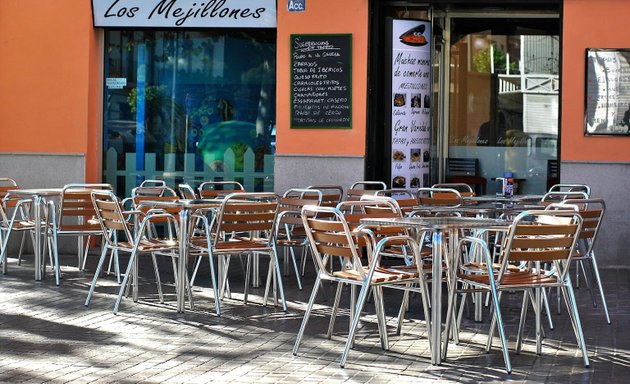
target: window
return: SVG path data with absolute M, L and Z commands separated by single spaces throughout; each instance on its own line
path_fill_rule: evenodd
M 276 37 L 275 29 L 257 29 L 253 30 L 105 30 L 104 162 L 104 181 L 114 184 L 119 195 L 128 195 L 133 187 L 144 179 L 164 178 L 171 187 L 183 181 L 194 185 L 203 180 L 236 180 L 242 182 L 248 191 L 273 190 L 273 156 L 275 149 L 275 71 Z

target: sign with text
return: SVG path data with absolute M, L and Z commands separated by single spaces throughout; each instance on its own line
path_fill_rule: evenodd
M 92 0 L 94 27 L 158 27 L 171 28 L 175 27 L 190 28 L 276 28 L 276 0 L 270 0 L 110 0 Z
M 306 9 L 306 0 L 288 0 L 287 5 L 287 10 L 290 12 L 304 12 Z
M 630 135 L 630 49 L 587 49 L 586 56 L 586 89 L 585 112 L 585 135 Z
M 290 41 L 291 47 L 291 110 L 290 114 L 291 128 L 352 128 L 351 78 L 352 34 L 302 34 L 300 35 L 291 35 Z
M 427 185 L 429 181 L 431 106 L 431 73 L 430 22 L 422 20 L 391 19 L 391 61 L 390 65 L 391 87 L 389 95 L 385 99 L 391 112 L 391 188 L 416 189 Z

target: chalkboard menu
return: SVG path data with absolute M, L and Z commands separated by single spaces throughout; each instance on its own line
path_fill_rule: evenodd
M 630 135 L 630 49 L 586 49 L 586 89 L 585 112 L 585 135 Z
M 291 128 L 351 128 L 352 124 L 351 81 L 352 34 L 297 34 L 290 37 L 291 51 Z

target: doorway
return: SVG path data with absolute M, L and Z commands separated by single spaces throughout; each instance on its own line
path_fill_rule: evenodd
M 437 79 L 438 97 L 443 108 L 437 119 L 437 133 L 440 144 L 440 180 L 459 181 L 462 175 L 450 164 L 460 164 L 464 160 L 473 165 L 467 173 L 474 172 L 475 182 L 484 186 L 476 190 L 491 194 L 496 191 L 494 179 L 510 172 L 517 182 L 519 194 L 542 194 L 557 176 L 558 153 L 559 85 L 560 52 L 559 19 L 557 14 L 479 13 L 444 13 L 434 15 L 434 22 L 443 26 L 443 49 L 440 53 L 439 64 L 440 75 Z
M 558 1 L 550 0 L 544 3 L 533 1 L 489 8 L 490 4 L 481 3 L 472 9 L 464 9 L 446 1 L 429 4 L 410 2 L 373 2 L 370 47 L 367 154 L 366 179 L 391 181 L 388 169 L 391 155 L 386 147 L 390 139 L 388 117 L 383 111 L 383 104 L 389 96 L 384 92 L 385 44 L 383 37 L 383 21 L 386 17 L 428 19 L 432 26 L 432 71 L 431 164 L 429 186 L 435 183 L 461 180 L 461 176 L 474 176 L 477 192 L 490 194 L 496 191 L 494 179 L 510 171 L 518 183 L 519 193 L 542 193 L 558 179 L 559 123 L 560 15 Z M 456 163 L 461 164 L 462 159 L 473 167 L 465 175 L 457 174 L 449 165 Z

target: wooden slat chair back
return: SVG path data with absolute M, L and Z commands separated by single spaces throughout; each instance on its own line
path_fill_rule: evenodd
M 214 198 L 222 195 L 225 196 L 234 193 L 238 193 L 245 192 L 244 188 L 239 182 L 233 181 L 209 181 L 201 183 L 198 189 L 200 197 L 205 199 Z
M 343 187 L 336 185 L 312 185 L 305 188 L 311 190 L 311 189 L 318 190 L 322 193 L 322 199 L 321 206 L 329 207 L 334 208 L 342 200 L 343 196 Z
M 451 188 L 419 188 L 417 192 L 417 200 L 421 206 L 448 206 L 457 207 L 464 204 L 463 198 L 460 192 Z
M 403 215 L 407 215 L 414 211 L 419 205 L 418 200 L 414 196 L 409 190 L 401 189 L 387 189 L 385 190 L 377 191 L 375 196 L 380 196 L 389 197 L 395 200 L 395 204 L 399 207 Z
M 360 200 L 362 196 L 367 195 L 375 195 L 378 191 L 387 189 L 386 183 L 379 181 L 361 181 L 353 183 L 347 191 L 346 196 L 346 201 L 356 201 Z
M 319 271 L 328 277 L 334 280 L 332 269 L 330 264 L 333 258 L 339 257 L 351 263 L 342 263 L 342 268 L 348 268 L 351 264 L 356 272 L 364 275 L 360 255 L 359 245 L 344 215 L 338 208 L 307 206 L 302 209 L 302 219 L 311 246 L 311 250 Z
M 273 193 L 250 193 L 245 192 L 229 194 L 225 197 L 216 215 L 215 231 L 209 251 L 210 255 L 226 257 L 223 263 L 229 263 L 229 258 L 235 255 L 268 254 L 270 260 L 264 300 L 266 305 L 272 279 L 277 286 L 277 290 L 280 294 L 283 310 L 287 309 L 282 280 L 274 237 L 278 210 L 278 196 Z M 244 301 L 247 302 L 250 274 L 246 272 L 244 297 Z M 220 295 L 224 294 L 227 281 L 227 273 L 224 273 L 219 284 L 222 288 Z M 249 271 L 249 263 L 251 258 L 247 257 L 247 271 Z
M 546 211 L 524 211 L 516 217 L 505 238 L 502 250 L 502 259 L 504 260 L 500 276 L 506 276 L 504 267 L 511 262 L 553 262 L 559 267 L 559 261 L 571 261 L 582 226 L 582 219 L 577 212 L 569 210 L 548 210 Z M 567 267 L 557 269 L 562 281 L 567 271 Z
M 322 204 L 323 195 L 321 191 L 313 189 L 288 189 L 278 201 L 279 205 L 279 222 L 280 226 L 289 225 L 289 226 L 303 228 L 303 224 L 301 218 L 301 211 L 304 206 L 309 205 L 313 205 L 318 206 Z
M 217 216 L 216 223 L 216 235 L 219 242 L 224 241 L 229 241 L 229 235 L 232 233 L 241 233 L 245 232 L 249 233 L 250 239 L 262 237 L 268 246 L 270 244 L 278 210 L 278 197 L 272 193 L 234 193 L 227 196 L 220 206 Z
M 57 236 L 77 236 L 77 243 L 78 267 L 83 270 L 86 264 L 90 244 L 91 236 L 98 236 L 102 234 L 100 226 L 98 222 L 92 201 L 91 193 L 94 191 L 111 191 L 113 187 L 109 184 L 68 184 L 63 187 L 60 197 L 58 209 L 51 219 L 53 223 L 52 228 L 50 228 L 55 255 L 58 251 Z M 87 236 L 87 241 L 83 250 L 83 236 Z
M 130 223 L 125 217 L 120 202 L 113 192 L 109 191 L 92 191 L 91 196 L 93 207 L 105 240 L 109 247 L 114 248 L 118 248 L 118 239 L 125 240 L 130 243 L 134 240 L 131 232 Z M 114 232 L 123 233 L 122 237 Z
M 6 197 L 8 191 L 13 190 L 19 189 L 19 187 L 15 180 L 10 178 L 6 178 L 2 177 L 0 180 L 0 205 L 4 205 L 4 208 L 9 208 L 14 207 L 20 199 L 17 197 Z
M 563 204 L 576 206 L 580 215 L 583 220 L 582 229 L 580 233 L 580 239 L 587 240 L 589 246 L 585 253 L 589 253 L 591 252 L 596 239 L 599 232 L 606 208 L 604 200 L 600 198 L 591 198 L 587 199 L 568 199 L 563 201 Z
M 62 190 L 59 205 L 57 221 L 57 234 L 75 234 L 100 233 L 100 226 L 97 221 L 91 195 L 93 191 L 100 190 L 111 191 L 112 187 L 108 184 L 68 184 Z
M 150 210 L 159 209 L 174 216 L 178 221 L 180 208 L 177 206 L 161 206 L 157 207 L 153 205 L 143 204 L 146 201 L 162 201 L 166 202 L 179 200 L 179 196 L 177 194 L 172 188 L 164 186 L 165 187 L 159 187 L 159 194 L 157 189 L 153 187 L 144 188 L 142 187 L 133 188 L 131 197 L 134 209 L 141 211 L 145 216 Z M 163 223 L 167 221 L 167 218 L 163 217 L 156 217 L 151 220 L 152 223 Z
M 469 184 L 463 183 L 441 183 L 439 184 L 435 184 L 430 188 L 448 188 L 453 189 L 459 192 L 459 194 L 463 197 L 472 197 L 476 195 L 472 188 Z

